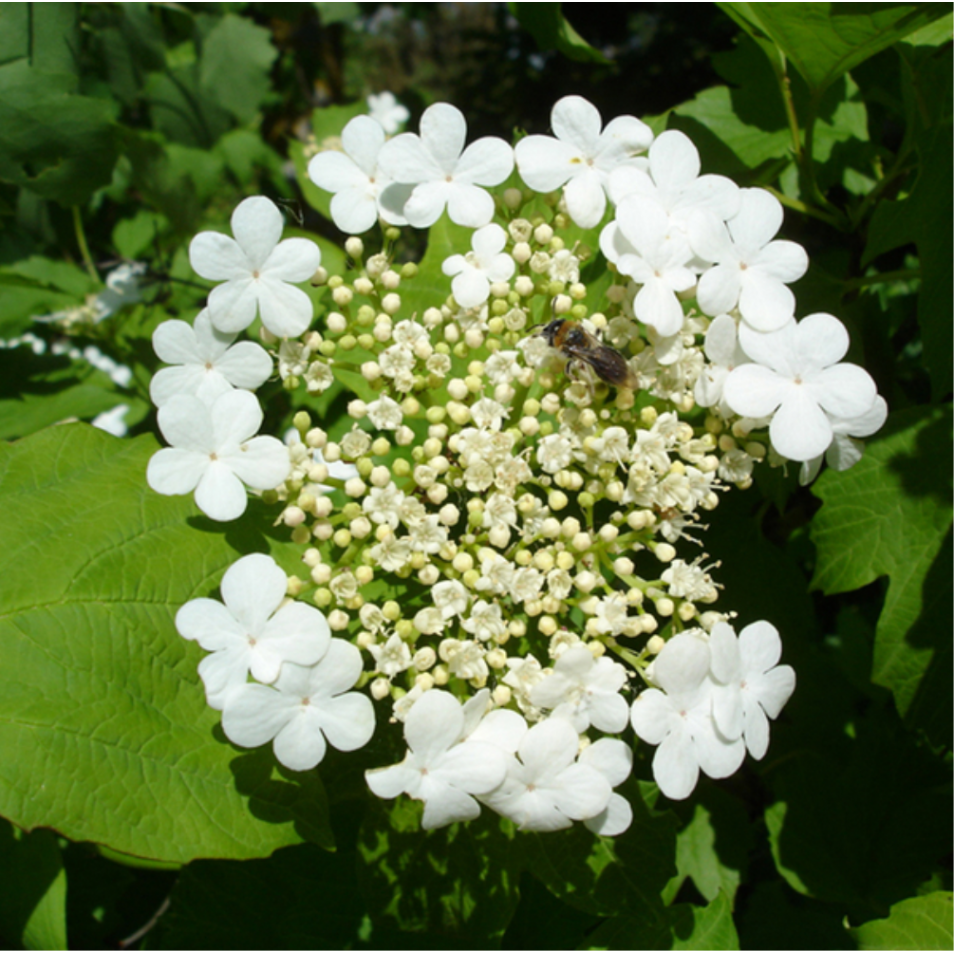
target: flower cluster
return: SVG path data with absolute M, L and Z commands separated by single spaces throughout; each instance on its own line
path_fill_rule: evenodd
M 197 505 L 217 520 L 241 515 L 248 486 L 281 505 L 279 520 L 302 551 L 303 576 L 288 578 L 262 555 L 246 556 L 225 574 L 222 604 L 204 598 L 185 605 L 176 620 L 181 633 L 210 651 L 199 670 L 230 740 L 249 747 L 274 740 L 275 756 L 289 768 L 308 769 L 322 760 L 326 742 L 346 751 L 364 744 L 375 729 L 371 698 L 403 727 L 407 750 L 402 762 L 366 774 L 371 791 L 386 799 L 404 793 L 424 802 L 424 828 L 472 819 L 485 805 L 527 830 L 557 830 L 579 820 L 602 835 L 625 831 L 632 813 L 617 788 L 631 771 L 628 729 L 656 749 L 653 776 L 668 797 L 686 798 L 702 772 L 719 779 L 766 752 L 769 726 L 794 690 L 794 672 L 779 663 L 782 642 L 769 622 L 754 623 L 735 635 L 705 554 L 686 559 L 723 491 L 749 486 L 754 465 L 769 456 L 804 462 L 807 480 L 827 452 L 834 466 L 849 466 L 887 411 L 866 371 L 842 361 L 849 345 L 843 325 L 828 314 L 797 320 L 791 284 L 808 268 L 802 247 L 776 238 L 783 213 L 774 196 L 704 174 L 689 138 L 673 130 L 656 136 L 635 116 L 607 123 L 583 98 L 567 96 L 552 109 L 553 137 L 530 135 L 513 147 L 491 136 L 466 146 L 466 122 L 455 107 L 438 103 L 423 114 L 419 132 L 388 136 L 381 122 L 360 116 L 344 127 L 340 151 L 318 152 L 307 168 L 312 181 L 334 193 L 331 209 L 354 269 L 346 275 L 316 274 L 320 257 L 305 239 L 281 240 L 280 214 L 265 198 L 247 199 L 232 217 L 234 239 L 208 232 L 195 237 L 190 254 L 197 273 L 220 282 L 193 327 L 171 321 L 156 331 L 156 351 L 169 365 L 152 382 L 161 430 L 172 445 L 152 458 L 148 482 L 163 494 L 195 491 Z M 443 214 L 473 230 L 467 247 L 438 262 L 394 264 L 395 225 L 431 226 Z M 286 442 L 256 434 L 263 418 L 253 393 L 273 371 L 302 407 Z M 315 394 L 345 395 L 345 419 L 318 423 L 307 409 Z M 324 282 L 326 310 L 318 328 L 311 327 L 311 299 L 289 282 Z M 385 250 L 371 254 L 356 233 L 385 223 Z M 234 339 L 259 315 L 265 347 Z M 597 246 L 610 266 L 593 268 Z

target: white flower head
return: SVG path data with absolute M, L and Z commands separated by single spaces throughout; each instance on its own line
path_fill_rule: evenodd
M 344 128 L 341 135 L 342 151 L 326 150 L 314 155 L 308 165 L 308 177 L 322 189 L 334 193 L 330 207 L 332 218 L 338 227 L 349 234 L 359 234 L 368 230 L 382 217 L 395 226 L 407 223 L 398 209 L 382 207 L 381 196 L 393 181 L 378 167 L 378 156 L 385 142 L 385 130 L 380 122 L 370 116 L 359 116 L 352 119 Z M 405 201 L 411 189 L 404 187 L 401 196 Z
M 848 419 L 866 414 L 873 407 L 877 391 L 873 379 L 863 368 L 841 361 L 848 349 L 849 339 L 843 324 L 830 314 L 817 313 L 769 333 L 759 333 L 744 325 L 739 330 L 739 341 L 744 351 L 753 362 L 735 368 L 726 379 L 723 392 L 726 403 L 739 415 L 754 418 L 772 416 L 769 432 L 774 449 L 789 460 L 808 461 L 823 453 L 830 445 L 834 435 L 831 418 Z
M 465 718 L 461 705 L 449 692 L 431 689 L 418 698 L 404 719 L 404 731 L 409 750 L 403 761 L 396 765 L 366 772 L 366 779 L 371 790 L 381 798 L 393 798 L 402 792 L 425 803 L 422 827 L 427 830 L 475 818 L 480 814 L 480 806 L 473 796 L 486 794 L 501 784 L 507 772 L 506 753 L 496 745 L 483 741 L 460 740 L 464 730 Z
M 551 125 L 556 137 L 532 135 L 518 141 L 515 151 L 519 173 L 530 188 L 545 193 L 565 186 L 564 197 L 569 215 L 576 224 L 584 228 L 594 227 L 602 219 L 606 206 L 606 189 L 610 172 L 621 164 L 629 164 L 649 147 L 653 137 L 649 126 L 632 116 L 617 117 L 603 128 L 599 110 L 580 96 L 567 96 L 556 102 L 551 113 Z
M 273 687 L 251 683 L 240 687 L 226 699 L 222 720 L 223 731 L 231 741 L 243 747 L 257 747 L 272 739 L 275 756 L 283 765 L 295 771 L 307 771 L 322 762 L 329 743 L 338 750 L 348 752 L 361 748 L 371 739 L 375 724 L 374 710 L 370 698 L 358 692 L 349 692 L 361 676 L 362 668 L 360 650 L 342 639 L 331 639 L 324 654 L 316 664 L 306 667 L 289 662 L 284 664 Z
M 272 490 L 285 480 L 291 468 L 287 447 L 275 437 L 255 436 L 262 422 L 262 410 L 256 397 L 248 391 L 234 390 L 222 394 L 209 406 L 195 396 L 181 395 L 169 399 L 158 411 L 158 422 L 162 434 L 172 446 L 160 450 L 150 459 L 147 471 L 147 482 L 152 489 L 163 495 L 179 495 L 195 491 L 196 505 L 212 519 L 222 521 L 232 520 L 242 515 L 247 507 L 246 486 L 258 490 Z
M 283 225 L 281 213 L 268 198 L 257 196 L 244 199 L 235 209 L 231 221 L 234 238 L 212 231 L 198 233 L 190 244 L 190 261 L 197 274 L 209 280 L 224 282 L 211 291 L 207 303 L 213 326 L 224 332 L 238 332 L 250 325 L 258 312 L 265 327 L 278 337 L 295 337 L 307 329 L 313 317 L 313 306 L 308 294 L 288 283 L 304 282 L 312 277 L 320 265 L 321 255 L 318 245 L 307 239 L 293 237 L 280 242 Z
M 286 661 L 310 666 L 325 654 L 330 640 L 330 629 L 324 616 L 316 608 L 297 601 L 286 602 L 287 576 L 270 556 L 262 554 L 250 554 L 238 560 L 226 571 L 221 584 L 222 602 L 208 598 L 194 599 L 183 605 L 176 615 L 176 628 L 184 638 L 193 640 L 210 653 L 199 665 L 199 673 L 205 684 L 209 706 L 221 710 L 231 691 L 246 684 L 249 671 L 259 682 L 274 683 Z
M 403 214 L 411 225 L 424 229 L 435 223 L 446 207 L 450 219 L 457 224 L 476 229 L 489 223 L 494 213 L 494 200 L 481 186 L 499 186 L 513 170 L 513 150 L 505 141 L 495 137 L 484 137 L 464 148 L 466 137 L 466 119 L 456 107 L 445 103 L 437 103 L 428 108 L 420 119 L 420 135 L 403 133 L 385 143 L 379 155 L 378 164 L 395 182 L 413 185 L 413 191 L 403 207 Z M 382 199 L 390 207 L 388 188 Z
M 507 241 L 507 232 L 494 222 L 474 231 L 471 239 L 472 251 L 464 255 L 456 254 L 449 257 L 443 262 L 442 269 L 443 273 L 453 278 L 451 285 L 454 298 L 463 308 L 473 308 L 484 303 L 489 298 L 491 283 L 508 281 L 512 276 L 516 266 L 511 256 L 503 251 Z
M 195 395 L 207 403 L 233 388 L 257 389 L 273 371 L 272 360 L 263 348 L 251 341 L 234 342 L 236 335 L 219 331 L 213 326 L 207 309 L 203 309 L 195 319 L 194 326 L 179 320 L 163 321 L 153 333 L 153 347 L 160 360 L 172 366 L 158 371 L 150 381 L 150 396 L 154 404 L 161 406 L 177 394 Z

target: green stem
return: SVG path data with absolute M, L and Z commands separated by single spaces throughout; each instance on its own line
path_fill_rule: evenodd
M 72 208 L 73 224 L 78 247 L 86 269 L 91 278 L 98 283 L 101 281 L 90 253 L 86 239 L 79 207 L 75 205 Z
M 918 267 L 908 269 L 900 269 L 890 272 L 886 272 L 868 276 L 864 276 L 844 282 L 843 286 L 846 292 L 867 287 L 917 279 L 921 279 L 921 271 Z
M 833 215 L 800 200 L 789 197 L 772 187 L 767 185 L 763 187 L 775 196 L 782 205 L 826 223 L 840 230 L 845 227 L 841 217 Z

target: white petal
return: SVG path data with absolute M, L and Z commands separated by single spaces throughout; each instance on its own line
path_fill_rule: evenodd
M 294 771 L 307 771 L 318 765 L 324 757 L 326 750 L 325 738 L 322 733 L 318 714 L 306 708 L 303 712 L 299 709 L 275 735 L 273 747 L 277 760 L 288 768 Z
M 208 412 L 211 418 L 213 433 L 213 445 L 216 450 L 232 445 L 238 444 L 255 434 L 261 425 L 263 418 L 263 413 L 257 398 L 248 391 L 237 390 L 228 392 L 217 398 Z M 160 409 L 160 413 L 178 405 L 169 404 L 166 408 Z
M 795 299 L 794 295 L 788 287 L 755 266 L 741 273 L 741 282 L 738 306 L 743 319 L 756 330 L 763 332 L 775 331 L 787 324 L 794 317 Z
M 580 753 L 579 761 L 600 771 L 613 787 L 620 785 L 631 773 L 633 758 L 632 748 L 620 739 L 602 738 L 587 747 Z
M 373 793 L 379 797 L 388 799 L 393 798 L 404 792 L 409 792 L 416 783 L 420 774 L 403 762 L 396 765 L 366 771 L 365 776 L 366 782 Z
M 251 271 L 247 257 L 234 239 L 220 233 L 208 231 L 197 234 L 191 241 L 189 251 L 190 263 L 197 274 L 206 279 L 216 281 L 231 280 L 247 277 Z
M 513 148 L 502 139 L 495 137 L 484 137 L 469 145 L 460 156 L 454 171 L 455 182 L 487 186 L 494 186 L 503 182 L 513 172 L 514 162 Z
M 464 148 L 466 137 L 466 121 L 462 112 L 453 105 L 446 103 L 436 103 L 428 108 L 422 115 L 420 123 L 420 137 L 426 148 L 444 174 L 452 174 Z
M 246 328 L 256 317 L 258 306 L 258 287 L 247 271 L 244 276 L 224 283 L 211 290 L 208 299 L 208 308 L 214 326 L 224 332 L 237 332 Z
M 460 737 L 464 719 L 459 702 L 449 692 L 441 690 L 431 690 L 424 693 L 411 709 L 405 722 L 405 738 L 417 758 L 426 766 L 439 757 Z
M 186 639 L 194 640 L 204 649 L 211 652 L 223 650 L 236 645 L 247 645 L 247 630 L 238 622 L 230 611 L 219 601 L 208 598 L 198 598 L 189 601 L 178 610 L 175 621 L 177 631 Z
M 256 747 L 270 741 L 293 717 L 297 708 L 297 702 L 270 687 L 249 683 L 232 693 L 223 709 L 222 728 L 228 738 L 237 745 L 248 748 Z
M 489 743 L 468 740 L 452 747 L 441 758 L 438 768 L 431 773 L 436 777 L 460 790 L 479 795 L 492 791 L 502 782 L 506 773 L 506 755 L 502 750 Z
M 205 470 L 196 488 L 195 499 L 196 505 L 211 519 L 222 522 L 236 519 L 244 513 L 247 505 L 247 496 L 245 487 L 227 466 L 218 461 L 211 461 Z
M 606 809 L 598 815 L 584 820 L 585 826 L 596 834 L 609 837 L 620 835 L 631 826 L 633 815 L 631 804 L 622 796 L 613 792 Z
M 574 222 L 582 228 L 592 228 L 600 222 L 604 214 L 606 206 L 606 199 L 599 173 L 592 168 L 573 177 L 565 186 L 564 195 L 568 213 Z
M 278 280 L 286 282 L 301 282 L 310 280 L 320 265 L 321 255 L 319 247 L 309 239 L 298 237 L 283 240 L 274 250 L 263 264 L 260 271 L 271 280 Z
M 246 646 L 237 645 L 231 648 L 210 653 L 201 660 L 198 666 L 198 673 L 204 684 L 208 706 L 219 711 L 223 710 L 231 694 L 247 684 L 248 671 Z
M 263 325 L 278 337 L 295 337 L 306 331 L 312 320 L 314 311 L 312 301 L 303 290 L 278 280 L 264 278 L 258 283 L 258 302 Z
M 866 370 L 849 363 L 842 363 L 819 372 L 811 381 L 811 394 L 820 406 L 834 418 L 843 420 L 860 417 L 871 407 L 877 394 L 875 383 Z
M 221 456 L 221 460 L 228 465 L 238 478 L 251 488 L 258 490 L 270 490 L 275 488 L 287 478 L 291 469 L 287 449 L 281 441 L 271 436 L 259 436 L 244 442 L 236 453 Z
M 591 158 L 595 153 L 602 126 L 601 114 L 594 105 L 580 96 L 571 95 L 561 98 L 553 107 L 551 114 L 551 126 L 556 136 L 561 140 L 571 144 Z
M 214 428 L 209 409 L 196 397 L 189 395 L 179 395 L 171 398 L 158 410 L 157 417 L 160 430 L 167 441 L 174 447 L 206 455 L 214 448 Z
M 253 271 L 262 267 L 280 240 L 283 227 L 282 216 L 276 205 L 264 196 L 253 196 L 242 201 L 234 210 L 231 220 L 232 231 L 236 241 L 247 256 L 250 268 Z
M 377 199 L 365 189 L 346 189 L 333 196 L 330 206 L 332 219 L 338 228 L 350 235 L 361 234 L 374 226 L 378 220 L 378 210 Z
M 579 741 L 577 732 L 569 722 L 559 718 L 550 718 L 533 726 L 522 740 L 518 750 L 521 761 L 534 778 L 551 777 L 574 762 L 578 753 Z
M 830 421 L 804 386 L 792 386 L 771 422 L 769 432 L 772 445 L 779 454 L 791 460 L 798 461 L 810 460 L 825 451 L 831 443 L 833 435 Z M 735 372 L 744 371 L 748 366 L 744 366 Z
M 682 632 L 669 639 L 654 661 L 653 668 L 653 680 L 669 693 L 691 693 L 697 691 L 710 667 L 710 653 L 708 645 L 702 638 L 690 632 Z
M 673 732 L 666 737 L 656 750 L 652 764 L 654 777 L 661 791 L 668 797 L 675 800 L 685 799 L 693 790 L 698 780 L 699 768 L 690 739 L 684 732 Z
M 403 213 L 409 223 L 416 228 L 426 228 L 435 223 L 440 217 L 446 206 L 452 190 L 450 184 L 443 180 L 423 182 L 415 187 L 403 208 Z M 486 220 L 480 223 L 486 225 Z
M 455 182 L 447 189 L 447 209 L 449 218 L 456 224 L 471 228 L 477 228 L 487 225 L 494 215 L 494 202 L 489 193 L 476 185 Z M 410 217 L 412 213 L 406 208 L 406 213 Z
M 374 707 L 369 698 L 357 692 L 349 692 L 329 700 L 321 706 L 321 724 L 330 744 L 340 751 L 351 752 L 363 747 L 372 737 L 375 726 Z
M 728 312 L 737 304 L 741 286 L 740 271 L 736 263 L 712 266 L 700 277 L 697 290 L 697 300 L 700 308 L 706 314 L 712 316 Z M 693 247 L 698 251 L 694 243 Z
M 766 672 L 777 664 L 781 657 L 781 642 L 777 628 L 765 620 L 750 624 L 743 629 L 739 636 L 739 644 L 740 662 L 743 672 L 750 674 L 755 673 L 761 674 Z
M 631 714 L 631 722 L 636 733 L 642 740 L 655 745 L 659 744 L 672 731 L 675 719 L 675 715 L 668 697 L 658 689 L 651 688 L 641 692 L 632 705 Z
M 204 366 L 193 364 L 175 366 L 161 369 L 154 374 L 150 382 L 150 398 L 157 407 L 162 406 L 178 395 L 190 395 L 198 397 L 205 403 L 210 403 L 218 396 L 231 388 L 229 382 L 220 374 L 213 372 L 207 372 Z
M 201 360 L 195 333 L 191 325 L 184 321 L 176 320 L 169 320 L 159 324 L 152 335 L 153 349 L 160 360 L 168 364 L 184 364 Z
M 310 161 L 308 167 L 309 178 L 320 188 L 330 192 L 337 193 L 347 190 L 364 190 L 369 184 L 369 171 L 359 167 L 351 157 L 335 150 L 328 150 L 317 153 Z
M 713 626 L 710 636 L 709 643 L 711 656 L 711 670 L 713 675 L 719 682 L 726 683 L 738 680 L 741 675 L 741 656 L 738 639 L 731 625 L 720 621 Z
M 679 130 L 667 130 L 660 134 L 649 148 L 649 157 L 650 169 L 654 181 L 662 189 L 674 192 L 696 179 L 699 174 L 701 167 L 698 151 L 689 138 Z
M 768 368 L 755 364 L 747 364 L 736 368 L 727 376 L 723 388 L 723 398 L 735 413 L 747 417 L 758 418 L 770 416 L 788 395 L 793 385 Z
M 572 146 L 548 136 L 532 135 L 520 140 L 515 147 L 515 155 L 519 173 L 524 182 L 534 191 L 546 193 L 556 190 L 571 178 L 579 168 L 579 151 Z
M 167 448 L 159 451 L 151 457 L 147 469 L 147 484 L 156 492 L 165 495 L 179 495 L 188 493 L 195 489 L 209 463 L 207 456 L 191 451 L 173 448 Z
M 422 820 L 422 829 L 431 830 L 457 822 L 468 821 L 478 817 L 480 813 L 480 804 L 468 794 L 449 786 L 444 786 L 425 801 L 425 808 Z
M 272 360 L 264 348 L 251 341 L 241 341 L 229 348 L 216 363 L 215 368 L 232 386 L 254 390 L 267 380 L 274 368 Z
M 464 270 L 457 274 L 452 281 L 452 292 L 457 303 L 464 308 L 473 308 L 486 301 L 490 293 L 490 283 L 486 275 L 470 266 L 465 266 Z
M 245 627 L 248 634 L 256 638 L 262 634 L 268 619 L 278 608 L 286 596 L 288 581 L 285 573 L 269 555 L 254 552 L 243 557 L 231 565 L 223 577 L 220 587 L 224 604 L 232 615 Z
M 766 246 L 782 226 L 783 214 L 781 203 L 766 190 L 754 189 L 741 189 L 741 203 L 739 211 L 727 224 L 734 242 L 744 249 L 742 257 Z

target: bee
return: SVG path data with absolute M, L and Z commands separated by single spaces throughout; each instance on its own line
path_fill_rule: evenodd
M 563 319 L 554 319 L 544 326 L 538 333 L 549 345 L 562 353 L 567 359 L 566 371 L 569 377 L 583 364 L 589 365 L 601 380 L 616 387 L 634 390 L 638 387 L 637 379 L 620 352 L 602 343 L 579 323 Z

